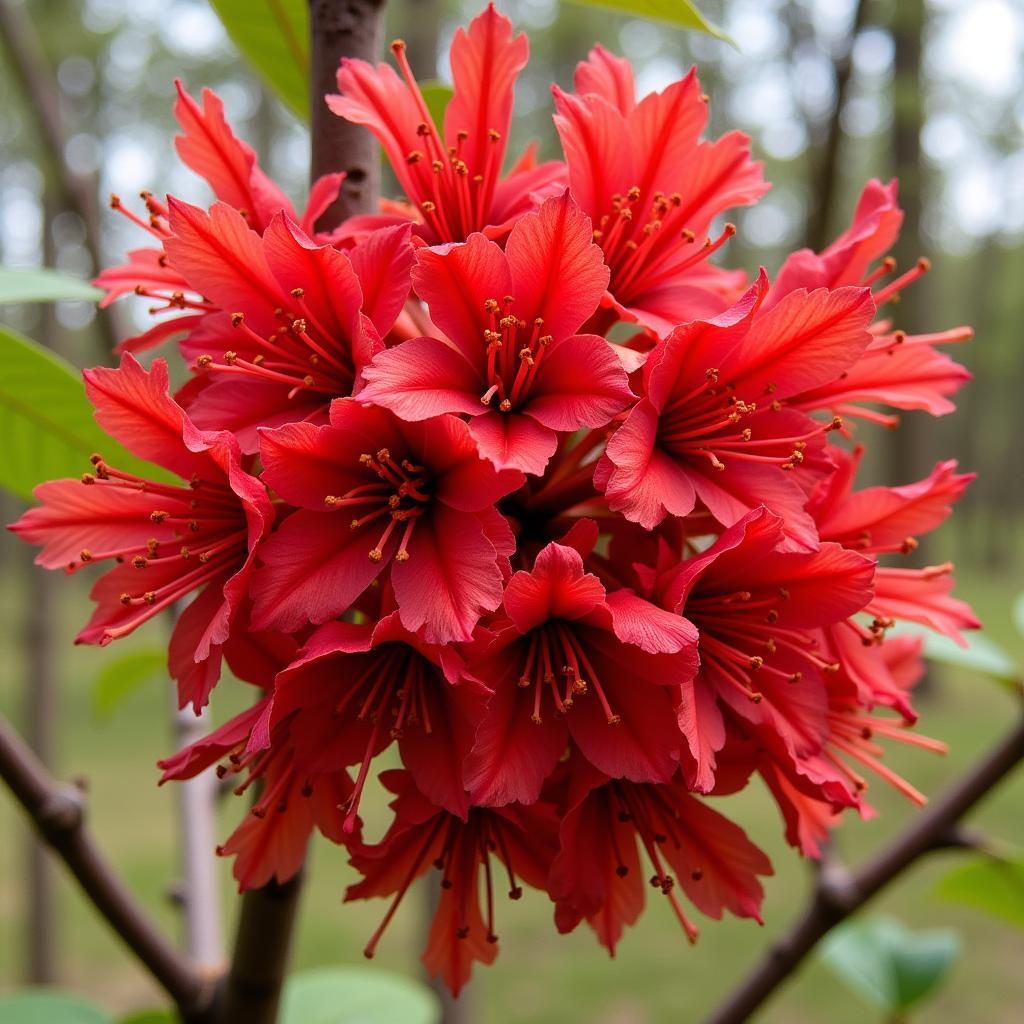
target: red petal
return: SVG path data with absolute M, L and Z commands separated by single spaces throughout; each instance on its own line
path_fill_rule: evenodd
M 606 590 L 597 577 L 584 571 L 581 555 L 574 548 L 551 542 L 538 553 L 532 572 L 518 571 L 512 577 L 505 591 L 504 608 L 520 633 L 524 633 L 552 619 L 576 620 L 582 618 L 604 603 Z
M 471 419 L 469 429 L 482 456 L 487 459 L 499 470 L 515 469 L 527 473 L 541 475 L 557 446 L 557 434 L 528 416 L 512 412 L 507 414 L 492 411 Z
M 543 319 L 542 332 L 559 341 L 575 333 L 595 311 L 608 283 L 610 271 L 604 262 L 602 250 L 593 241 L 591 220 L 573 200 L 567 188 L 561 196 L 548 199 L 536 213 L 527 214 L 517 221 L 509 237 L 505 250 L 512 279 L 512 292 L 515 312 L 529 323 L 535 318 Z

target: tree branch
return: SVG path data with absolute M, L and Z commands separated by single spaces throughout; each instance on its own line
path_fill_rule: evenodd
M 831 862 L 820 872 L 810 906 L 754 970 L 706 1020 L 705 1024 L 740 1024 L 751 1016 L 799 966 L 819 941 L 835 926 L 850 916 L 921 857 L 935 850 L 949 848 L 954 837 L 967 837 L 966 833 L 957 828 L 960 819 L 1024 759 L 1024 721 L 1024 717 L 1015 728 L 945 792 L 928 806 L 904 833 L 858 870 L 851 871 Z
M 831 240 L 829 229 L 830 220 L 834 213 L 835 199 L 839 183 L 839 151 L 842 138 L 841 119 L 848 95 L 853 69 L 853 48 L 866 20 L 867 0 L 857 0 L 846 50 L 834 60 L 835 86 L 835 100 L 830 117 L 823 149 L 816 171 L 813 194 L 814 204 L 807 229 L 808 245 L 817 252 L 824 249 Z
M 64 862 L 94 906 L 176 1004 L 186 1022 L 200 1019 L 213 994 L 213 980 L 202 976 L 190 960 L 179 952 L 152 922 L 100 853 L 85 826 L 85 804 L 81 791 L 74 786 L 58 783 L 4 719 L 0 716 L 0 776 L 26 811 L 39 835 Z
M 342 57 L 357 58 L 372 62 L 377 60 L 382 41 L 385 0 L 309 0 L 311 43 L 311 123 L 312 143 L 311 182 L 325 174 L 345 171 L 346 178 L 338 198 L 316 225 L 321 230 L 328 230 L 353 214 L 373 212 L 379 188 L 380 170 L 379 149 L 373 136 L 364 128 L 346 121 L 327 109 L 324 96 L 337 92 L 336 74 Z

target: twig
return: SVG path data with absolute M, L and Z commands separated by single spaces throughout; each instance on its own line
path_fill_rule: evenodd
M 829 931 L 852 914 L 920 858 L 935 850 L 962 844 L 970 834 L 957 829 L 960 819 L 1024 759 L 1024 719 L 936 801 L 932 802 L 904 833 L 858 870 L 851 871 L 833 863 L 819 874 L 812 902 L 787 935 L 782 938 L 754 970 L 706 1020 L 705 1024 L 738 1024 L 747 1020 L 801 964 L 812 949 Z
M 11 66 L 31 109 L 47 159 L 53 170 L 52 179 L 64 207 L 77 213 L 83 223 L 86 247 L 97 271 L 102 265 L 100 217 L 95 178 L 78 174 L 68 166 L 65 155 L 68 138 L 61 113 L 60 93 L 34 26 L 24 9 L 8 0 L 0 0 L 0 34 L 5 42 Z M 112 350 L 117 340 L 117 332 L 109 310 L 99 312 L 98 319 L 106 354 Z
M 81 791 L 74 786 L 57 783 L 4 719 L 0 716 L 0 776 L 26 811 L 38 833 L 65 863 L 93 905 L 172 999 L 186 1021 L 199 1020 L 213 995 L 213 982 L 201 975 L 194 965 L 173 946 L 152 922 L 103 857 L 85 826 L 85 803 Z
M 385 0 L 309 0 L 311 43 L 311 124 L 312 140 L 311 181 L 327 173 L 345 171 L 346 178 L 338 199 L 316 225 L 322 230 L 330 229 L 352 214 L 373 212 L 379 187 L 380 165 L 377 142 L 365 128 L 345 121 L 327 109 L 324 97 L 337 91 L 336 73 L 342 57 L 358 58 L 372 62 L 378 59 L 382 38 Z

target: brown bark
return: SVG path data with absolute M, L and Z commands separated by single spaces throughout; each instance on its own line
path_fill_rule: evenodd
M 311 181 L 325 174 L 343 171 L 347 175 L 338 198 L 316 225 L 321 230 L 332 228 L 352 214 L 373 212 L 379 190 L 380 162 L 377 142 L 368 131 L 335 115 L 327 108 L 324 97 L 337 91 L 336 75 L 342 56 L 374 62 L 379 59 L 383 33 L 384 0 L 310 0 L 311 64 L 311 121 L 312 143 Z

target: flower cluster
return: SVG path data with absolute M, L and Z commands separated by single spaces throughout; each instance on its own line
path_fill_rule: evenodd
M 503 174 L 514 83 L 527 58 L 527 41 L 491 6 L 452 40 L 453 100 L 436 126 L 397 42 L 391 47 L 398 69 L 344 60 L 330 109 L 377 134 L 406 196 L 324 234 L 315 225 L 342 183 L 340 174 L 317 181 L 301 218 L 231 130 L 213 93 L 198 104 L 179 86 L 177 152 L 217 193 L 210 210 L 144 193 L 144 217 L 113 200 L 153 241 L 98 278 L 108 302 L 131 292 L 150 300 L 155 325 L 124 343 L 121 365 L 84 374 L 99 423 L 128 449 L 181 479 L 175 484 L 137 478 L 98 456 L 81 480 L 44 483 L 14 531 L 41 547 L 40 564 L 74 573 L 96 562 L 112 563 L 91 592 L 97 609 L 77 641 L 106 644 L 170 608 L 178 613 L 168 658 L 182 704 L 202 710 L 226 665 L 257 688 L 257 702 L 203 740 L 161 763 L 165 779 L 184 779 L 213 766 L 256 795 L 249 814 L 223 847 L 243 889 L 294 874 L 313 829 L 346 846 L 361 877 L 346 898 L 392 897 L 380 934 L 415 878 L 436 869 L 442 889 L 423 961 L 455 991 L 497 952 L 495 887 L 547 893 L 559 932 L 587 923 L 610 952 L 641 912 L 649 885 L 664 895 L 689 939 L 697 937 L 690 913 L 758 918 L 768 858 L 713 804 L 759 777 L 780 810 L 789 844 L 812 857 L 844 809 L 868 814 L 866 770 L 921 802 L 924 797 L 884 765 L 881 740 L 942 747 L 914 734 L 910 691 L 921 670 L 919 639 L 889 629 L 908 619 L 955 638 L 978 622 L 951 593 L 951 566 L 895 567 L 944 518 L 971 478 L 946 461 L 917 483 L 857 489 L 862 447 L 848 443 L 857 419 L 895 425 L 894 409 L 944 414 L 967 373 L 937 347 L 971 337 L 968 328 L 910 337 L 878 312 L 928 267 L 924 261 L 900 275 L 887 255 L 901 227 L 895 184 L 868 183 L 848 229 L 823 252 L 797 251 L 770 280 L 708 262 L 736 229 L 712 227 L 728 209 L 754 202 L 769 188 L 741 133 L 703 140 L 708 104 L 695 74 L 638 100 L 629 64 L 598 47 L 577 68 L 574 93 L 554 88 L 555 120 L 565 159 L 538 165 L 531 149 Z M 380 776 L 394 796 L 390 828 L 376 843 L 363 837 L 358 808 L 376 758 L 393 743 L 402 766 Z M 135 354 L 173 340 L 191 375 L 172 395 L 163 358 L 144 368 Z

